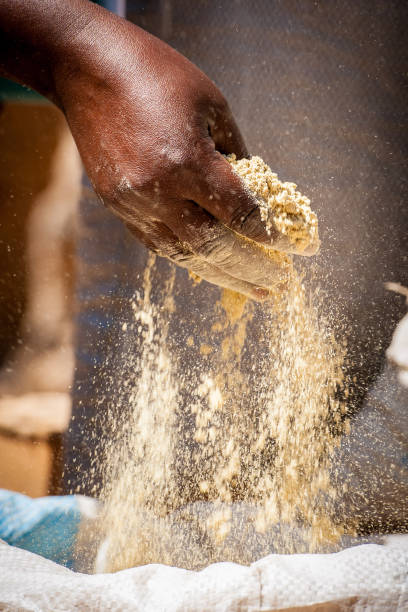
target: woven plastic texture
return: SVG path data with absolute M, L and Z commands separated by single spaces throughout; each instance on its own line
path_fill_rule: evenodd
M 112 574 L 87 575 L 77 574 L 31 553 L 0 543 L 0 611 L 5 612 L 71 612 L 76 609 L 85 612 L 227 612 L 256 612 L 277 610 L 336 611 L 346 610 L 378 612 L 402 612 L 408 609 L 408 548 L 371 545 L 361 546 L 330 555 L 293 555 L 289 556 L 271 555 L 248 567 L 229 563 L 214 564 L 199 573 L 160 565 L 149 565 Z

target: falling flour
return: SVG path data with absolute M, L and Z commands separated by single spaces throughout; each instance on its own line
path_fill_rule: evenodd
M 226 289 L 214 307 L 211 325 L 202 326 L 186 339 L 185 346 L 173 346 L 169 341 L 169 322 L 174 316 L 182 320 L 186 313 L 176 310 L 174 271 L 155 304 L 151 298 L 151 286 L 155 273 L 155 257 L 150 255 L 144 278 L 144 294 L 132 300 L 132 325 L 137 327 L 140 352 L 127 356 L 134 361 L 134 378 L 122 382 L 132 386 L 129 414 L 105 449 L 107 458 L 103 496 L 105 503 L 104 527 L 107 539 L 106 570 L 113 571 L 153 561 L 195 569 L 215 560 L 252 561 L 246 549 L 251 547 L 245 527 L 251 527 L 253 540 L 272 531 L 274 551 L 284 553 L 314 551 L 338 540 L 346 528 L 335 520 L 334 504 L 337 493 L 331 483 L 331 457 L 342 436 L 348 430 L 347 409 L 342 398 L 345 384 L 343 369 L 346 348 L 337 342 L 321 303 L 319 292 L 308 289 L 294 266 L 288 288 L 260 306 Z M 317 221 L 307 199 L 296 192 L 293 183 L 281 183 L 259 158 L 238 161 L 231 156 L 229 162 L 255 192 L 267 202 L 263 213 L 266 224 L 271 221 L 301 250 L 317 243 Z M 255 320 L 260 328 L 255 345 L 251 336 L 251 326 Z M 196 351 L 196 359 L 183 360 L 184 350 Z M 186 396 L 189 400 L 187 415 L 179 409 Z M 237 507 L 246 520 L 236 521 Z M 248 354 L 253 364 L 248 371 Z

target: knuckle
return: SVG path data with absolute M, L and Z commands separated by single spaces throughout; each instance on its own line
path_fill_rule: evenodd
M 152 192 L 155 182 L 155 176 L 149 171 L 144 169 L 141 171 L 135 172 L 127 176 L 123 175 L 116 181 L 115 188 L 115 193 L 118 198 L 125 198 L 130 195 L 134 195 L 144 197 Z
M 171 142 L 162 146 L 158 154 L 156 162 L 156 172 L 170 176 L 177 172 L 181 169 L 189 166 L 193 157 L 194 148 L 186 145 L 185 141 L 181 142 L 175 141 L 176 142 Z

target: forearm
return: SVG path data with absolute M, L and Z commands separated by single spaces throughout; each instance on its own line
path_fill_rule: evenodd
M 95 30 L 90 36 L 90 43 L 100 27 L 102 29 L 105 22 L 115 18 L 106 11 L 88 0 L 0 0 L 0 75 L 13 79 L 38 91 L 60 105 L 57 82 L 61 65 L 70 66 L 73 71 L 78 69 L 77 63 L 80 53 L 81 38 L 86 29 Z

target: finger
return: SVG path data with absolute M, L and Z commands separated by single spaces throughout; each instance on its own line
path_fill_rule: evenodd
M 195 180 L 188 183 L 189 194 L 183 194 L 186 199 L 190 199 L 194 201 L 229 228 L 241 235 L 280 251 L 293 252 L 294 246 L 290 242 L 288 237 L 279 232 L 273 223 L 267 232 L 266 223 L 262 220 L 258 201 L 244 182 L 234 171 L 228 162 L 219 153 L 207 150 L 203 155 L 201 172 L 196 173 Z
M 246 240 L 220 223 L 194 202 L 176 202 L 172 204 L 172 215 L 166 221 L 171 230 L 187 248 L 208 263 L 229 275 L 257 286 L 272 289 L 278 284 L 287 281 L 292 270 L 292 263 L 290 258 L 285 255 L 266 248 L 251 241 Z
M 236 278 L 213 266 L 193 253 L 185 255 L 182 262 L 178 261 L 178 265 L 191 271 L 198 276 L 210 283 L 245 295 L 257 301 L 262 301 L 270 297 L 270 293 L 267 289 L 259 287 L 247 282 Z
M 165 224 L 153 224 L 149 226 L 149 235 L 146 235 L 146 226 L 142 231 L 139 227 L 130 224 L 126 224 L 131 233 L 148 248 L 159 255 L 169 259 L 178 265 L 193 272 L 201 278 L 215 285 L 232 290 L 245 295 L 255 300 L 260 301 L 264 300 L 270 297 L 270 293 L 267 289 L 253 285 L 253 284 L 233 277 L 205 261 L 186 248 Z

